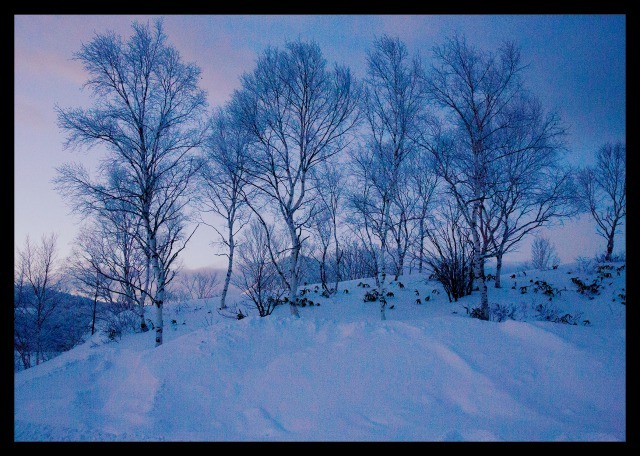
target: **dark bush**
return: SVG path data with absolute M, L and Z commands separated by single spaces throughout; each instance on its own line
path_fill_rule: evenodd
M 446 219 L 429 231 L 428 236 L 434 249 L 426 254 L 426 262 L 432 272 L 431 276 L 441 283 L 446 292 L 450 302 L 455 301 L 472 293 L 473 281 L 472 265 L 473 253 L 472 243 L 468 236 L 461 228 L 459 224 L 460 215 L 453 212 Z
M 377 289 L 373 289 L 373 290 L 366 292 L 364 296 L 364 302 L 374 302 L 378 300 L 380 296 L 379 291 L 378 293 Z

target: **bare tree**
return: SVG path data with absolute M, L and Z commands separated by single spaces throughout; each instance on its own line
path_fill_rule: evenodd
M 333 292 L 328 285 L 328 277 L 327 266 L 329 254 L 329 249 L 331 244 L 333 233 L 333 227 L 331 221 L 331 215 L 328 208 L 323 205 L 322 209 L 314 214 L 310 222 L 311 228 L 315 234 L 314 238 L 317 242 L 313 242 L 312 255 L 319 264 L 319 270 L 321 286 L 324 294 L 329 295 Z
M 556 113 L 544 114 L 539 101 L 529 96 L 521 96 L 501 117 L 510 117 L 509 128 L 502 131 L 500 148 L 503 152 L 500 167 L 502 177 L 494 186 L 493 203 L 498 206 L 498 228 L 492 241 L 497 261 L 495 288 L 501 288 L 500 280 L 503 255 L 522 241 L 525 236 L 542 226 L 547 226 L 564 218 L 573 216 L 576 212 L 573 207 L 574 191 L 571 173 L 561 162 L 561 151 L 565 148 L 562 142 L 565 132 Z
M 538 235 L 534 240 L 532 244 L 532 255 L 531 264 L 534 269 L 545 270 L 558 265 L 560 261 L 556 253 L 555 245 L 553 245 L 547 237 Z
M 441 176 L 446 183 L 450 193 L 455 199 L 471 232 L 474 248 L 474 280 L 478 280 L 481 292 L 478 318 L 489 320 L 487 285 L 484 268 L 485 260 L 492 256 L 492 239 L 497 229 L 496 218 L 498 211 L 491 199 L 502 176 L 500 165 L 501 160 L 519 152 L 500 149 L 503 131 L 508 131 L 514 124 L 515 118 L 509 114 L 514 103 L 518 102 L 524 90 L 520 77 L 525 67 L 521 63 L 520 50 L 512 43 L 506 43 L 495 53 L 487 53 L 470 46 L 463 37 L 456 36 L 447 40 L 444 45 L 434 48 L 434 64 L 429 77 L 425 79 L 432 101 L 442 109 L 443 117 L 437 122 L 446 126 L 444 130 L 436 125 L 429 139 L 420 141 L 421 145 L 432 152 Z
M 348 205 L 351 213 L 350 222 L 350 227 L 360 246 L 366 249 L 366 256 L 370 258 L 377 289 L 380 289 L 384 271 L 379 262 L 384 259 L 380 252 L 383 245 L 382 239 L 386 237 L 386 226 L 383 221 L 387 211 L 386 207 L 389 202 L 386 198 L 381 197 L 381 186 L 383 190 L 386 185 L 378 185 L 377 167 L 373 163 L 370 158 L 362 154 L 353 157 L 353 173 L 354 181 L 348 197 Z M 381 312 L 384 317 L 384 308 L 381 308 Z
M 344 280 L 360 279 L 375 276 L 376 272 L 375 265 L 375 259 L 371 251 L 357 239 L 350 237 L 346 237 L 341 240 L 341 250 L 342 258 L 340 266 L 340 277 Z
M 404 272 L 405 264 L 405 260 L 409 247 L 413 244 L 416 234 L 418 215 L 418 210 L 419 198 L 409 178 L 411 173 L 408 169 L 407 172 L 400 175 L 397 184 L 397 189 L 390 213 L 390 218 L 389 233 L 393 242 L 389 244 L 389 252 L 393 265 L 394 280 L 399 280 L 399 278 Z
M 410 166 L 410 175 L 409 173 L 410 184 L 414 189 L 417 198 L 416 215 L 418 224 L 413 256 L 418 262 L 418 272 L 422 274 L 425 261 L 425 241 L 428 235 L 428 226 L 430 222 L 430 215 L 432 208 L 436 203 L 439 179 L 430 156 L 421 147 L 412 158 Z
M 49 359 L 49 354 L 55 342 L 51 340 L 51 333 L 52 329 L 48 324 L 49 320 L 60 305 L 62 298 L 60 293 L 63 289 L 63 284 L 57 261 L 57 235 L 42 236 L 40 243 L 35 245 L 27 235 L 23 248 L 17 251 L 17 260 L 14 278 L 15 291 L 14 302 L 14 348 L 19 352 L 24 368 L 28 368 L 32 366 L 31 356 L 35 356 L 36 365 Z
M 100 273 L 94 270 L 91 264 L 87 263 L 77 256 L 72 254 L 69 260 L 71 260 L 67 266 L 67 272 L 71 278 L 75 291 L 81 295 L 86 296 L 92 299 L 91 331 L 91 335 L 94 335 L 96 331 L 96 324 L 100 316 L 98 305 L 102 290 L 107 287 L 108 279 L 102 277 Z
M 66 166 L 59 168 L 58 187 L 75 201 L 82 200 L 82 210 L 91 210 L 96 202 L 104 209 L 106 201 L 125 201 L 129 212 L 138 218 L 143 228 L 143 236 L 139 240 L 150 259 L 155 285 L 152 301 L 156 309 L 155 322 L 156 346 L 162 345 L 162 312 L 166 285 L 171 275 L 169 268 L 190 237 L 184 237 L 185 219 L 184 212 L 189 201 L 187 195 L 198 164 L 191 153 L 201 142 L 204 132 L 200 120 L 206 109 L 206 93 L 198 87 L 200 69 L 193 64 L 183 63 L 177 50 L 169 45 L 160 18 L 153 27 L 134 22 L 132 35 L 126 43 L 112 32 L 98 34 L 75 55 L 90 76 L 86 84 L 95 96 L 95 106 L 90 110 L 57 108 L 59 126 L 68 133 L 65 147 L 102 146 L 106 153 L 100 169 L 106 175 L 116 174 L 119 178 L 118 191 L 107 183 L 93 182 L 81 166 Z
M 207 299 L 214 296 L 218 288 L 219 281 L 217 272 L 212 270 L 201 269 L 196 271 L 181 271 L 177 275 L 177 281 L 181 289 L 185 292 L 189 299 Z
M 284 51 L 270 47 L 262 53 L 253 72 L 242 76 L 242 89 L 235 92 L 233 103 L 245 128 L 254 136 L 250 165 L 251 184 L 262 193 L 268 202 L 273 204 L 286 226 L 290 240 L 287 280 L 291 314 L 298 316 L 295 300 L 299 283 L 298 262 L 303 240 L 303 233 L 315 209 L 315 191 L 310 172 L 314 167 L 341 152 L 349 144 L 351 132 L 356 124 L 357 87 L 347 68 L 336 65 L 333 71 L 328 70 L 320 49 L 316 42 L 287 42 Z
M 405 44 L 398 39 L 385 35 L 373 41 L 373 49 L 367 53 L 368 72 L 365 81 L 361 107 L 366 126 L 365 144 L 354 154 L 353 161 L 356 172 L 355 177 L 361 182 L 357 201 L 353 200 L 362 217 L 367 219 L 368 226 L 379 243 L 377 264 L 376 285 L 384 295 L 384 283 L 387 273 L 386 254 L 388 250 L 388 234 L 392 227 L 391 208 L 398 195 L 398 185 L 403 164 L 416 148 L 411 138 L 420 127 L 426 105 L 423 81 L 423 70 L 419 58 L 410 58 Z M 381 318 L 385 320 L 385 304 L 384 299 L 381 303 Z M 373 239 L 368 234 L 366 239 Z
M 69 274 L 85 288 L 92 289 L 95 284 L 100 286 L 94 290 L 109 302 L 122 301 L 124 308 L 134 310 L 139 316 L 139 329 L 145 333 L 148 329 L 145 318 L 145 303 L 151 294 L 152 280 L 150 273 L 150 258 L 141 240 L 145 234 L 139 218 L 127 209 L 129 205 L 126 200 L 108 200 L 105 207 L 99 210 L 98 203 L 94 201 L 93 213 L 94 219 L 86 224 L 77 236 L 76 243 L 69 260 Z M 82 207 L 82 203 L 76 202 L 78 208 Z M 120 191 L 114 188 L 115 192 Z
M 314 170 L 314 179 L 317 184 L 317 190 L 321 209 L 313 222 L 321 246 L 320 273 L 322 286 L 326 294 L 337 293 L 339 284 L 341 280 L 341 268 L 343 253 L 340 244 L 338 231 L 340 218 L 341 206 L 346 192 L 345 188 L 344 173 L 341 169 L 342 163 L 324 161 L 319 169 Z M 327 268 L 327 262 L 330 254 L 333 260 L 333 274 L 335 282 L 331 289 L 327 284 L 328 279 Z M 333 240 L 333 253 L 328 251 Z
M 243 235 L 243 240 L 238 249 L 238 263 L 239 275 L 233 277 L 234 284 L 246 295 L 262 317 L 270 315 L 279 303 L 286 290 L 285 285 L 272 260 L 270 246 L 275 244 L 276 249 L 280 241 L 273 232 L 272 227 L 268 227 L 269 233 L 258 220 L 253 220 Z
M 74 246 L 67 260 L 65 268 L 67 274 L 71 279 L 76 293 L 92 299 L 91 335 L 95 334 L 97 321 L 101 316 L 98 310 L 98 303 L 101 299 L 105 302 L 113 302 L 113 296 L 123 297 L 122 301 L 129 303 L 129 309 L 135 297 L 129 293 L 134 286 L 135 275 L 131 276 L 131 271 L 125 268 L 121 269 L 121 262 L 107 264 L 113 257 L 118 258 L 118 254 L 112 249 L 120 246 L 111 243 L 112 239 L 105 238 L 97 222 L 93 224 L 83 228 L 76 238 Z M 146 326 L 144 322 L 144 314 L 142 315 L 143 331 Z M 130 250 L 125 250 L 125 255 L 131 254 Z M 141 265 L 144 269 L 144 261 Z
M 199 204 L 203 212 L 210 212 L 221 217 L 226 224 L 226 233 L 221 233 L 215 225 L 203 222 L 214 229 L 218 235 L 223 245 L 229 250 L 224 254 L 228 260 L 227 270 L 220 300 L 220 309 L 226 309 L 226 298 L 233 270 L 234 252 L 237 244 L 236 237 L 241 229 L 248 223 L 250 213 L 247 209 L 246 200 L 252 196 L 247 184 L 248 179 L 247 168 L 249 157 L 248 149 L 251 141 L 250 132 L 244 128 L 240 122 L 234 118 L 231 109 L 227 108 L 218 110 L 212 120 L 213 126 L 211 134 L 206 140 L 202 158 L 203 162 L 199 175 Z
M 589 212 L 597 224 L 597 233 L 605 239 L 607 243 L 605 255 L 605 261 L 610 261 L 614 247 L 614 239 L 618 229 L 626 215 L 626 144 L 619 142 L 614 144 L 608 143 L 601 147 L 597 154 L 597 162 L 595 167 L 585 167 L 577 173 L 577 182 L 579 189 L 577 196 L 580 210 Z

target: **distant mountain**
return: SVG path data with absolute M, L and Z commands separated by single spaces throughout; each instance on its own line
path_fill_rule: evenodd
M 63 292 L 53 291 L 44 311 L 48 311 L 54 306 L 53 310 L 44 318 L 41 331 L 41 344 L 49 359 L 84 342 L 90 334 L 90 330 L 93 310 L 93 301 L 87 298 Z M 23 305 L 15 309 L 14 320 L 15 335 L 30 338 L 35 338 L 36 316 L 37 311 L 33 291 L 28 289 L 22 291 L 22 296 L 18 296 L 18 290 L 14 288 L 14 299 L 21 299 Z

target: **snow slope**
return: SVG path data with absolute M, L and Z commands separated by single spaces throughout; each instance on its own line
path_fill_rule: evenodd
M 110 342 L 101 334 L 50 361 L 14 375 L 14 440 L 19 441 L 403 441 L 435 442 L 448 441 L 500 442 L 556 441 L 626 441 L 626 302 L 626 272 L 618 262 L 602 272 L 581 270 L 577 265 L 561 265 L 557 270 L 504 273 L 502 289 L 489 288 L 489 303 L 513 309 L 516 320 L 482 321 L 470 317 L 466 311 L 479 303 L 476 293 L 451 304 L 439 284 L 415 273 L 387 286 L 395 295 L 388 298 L 387 320 L 381 321 L 378 303 L 362 301 L 366 289 L 356 285 L 362 281 L 374 285 L 373 279 L 343 282 L 337 295 L 325 299 L 308 286 L 314 305 L 299 308 L 300 318 L 291 317 L 288 306 L 279 306 L 269 317 L 260 318 L 255 310 L 242 320 L 226 318 L 217 311 L 217 299 L 166 304 L 164 345 L 155 348 L 153 332 L 129 334 Z M 601 291 L 595 297 L 580 293 L 573 277 L 588 285 L 598 279 Z M 543 295 L 542 280 L 548 284 L 554 296 Z M 561 318 L 574 324 L 552 322 Z M 227 302 L 240 302 L 237 295 Z

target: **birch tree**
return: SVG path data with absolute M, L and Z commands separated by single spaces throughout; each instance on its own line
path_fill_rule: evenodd
M 327 265 L 329 257 L 329 251 L 332 239 L 333 229 L 331 222 L 331 215 L 327 207 L 322 205 L 321 209 L 316 213 L 310 222 L 311 230 L 314 234 L 311 249 L 312 255 L 319 265 L 319 270 L 320 282 L 324 295 L 329 296 L 333 291 L 329 289 L 328 281 L 328 269 Z
M 418 215 L 418 206 L 419 200 L 414 187 L 412 185 L 409 177 L 411 173 L 408 169 L 399 176 L 396 194 L 391 208 L 389 230 L 389 234 L 393 242 L 389 244 L 389 251 L 393 266 L 394 280 L 399 280 L 399 277 L 403 274 L 405 266 L 405 260 L 409 247 L 414 241 L 416 234 Z
M 365 80 L 361 108 L 365 126 L 365 138 L 363 146 L 354 154 L 353 161 L 357 178 L 370 181 L 361 183 L 360 194 L 356 203 L 362 216 L 369 219 L 367 229 L 371 228 L 378 240 L 376 286 L 384 294 L 384 284 L 387 273 L 388 234 L 391 229 L 391 207 L 397 196 L 402 165 L 415 150 L 415 145 L 412 138 L 420 127 L 426 106 L 423 69 L 419 58 L 410 58 L 406 45 L 398 39 L 385 35 L 373 41 L 373 49 L 367 53 L 367 76 Z M 381 301 L 381 318 L 385 320 L 385 304 Z
M 522 242 L 523 238 L 535 230 L 574 215 L 573 200 L 573 183 L 570 170 L 563 163 L 565 129 L 556 113 L 545 113 L 539 100 L 523 91 L 497 116 L 499 124 L 507 126 L 500 131 L 496 132 L 499 168 L 501 177 L 495 184 L 492 199 L 498 210 L 498 228 L 492 241 L 496 258 L 496 287 L 501 288 L 500 278 L 503 255 Z
M 272 226 L 263 226 L 259 219 L 255 219 L 250 222 L 247 230 L 243 232 L 242 241 L 238 249 L 239 274 L 235 275 L 233 279 L 234 284 L 239 288 L 256 309 L 261 317 L 269 316 L 277 305 L 281 303 L 285 289 L 281 274 L 276 268 L 278 261 L 273 261 L 272 249 L 279 250 L 280 238 L 273 230 Z
M 428 228 L 432 217 L 430 214 L 433 208 L 437 203 L 438 194 L 437 192 L 439 179 L 430 156 L 424 149 L 419 149 L 411 161 L 409 174 L 410 184 L 414 189 L 417 200 L 416 204 L 417 232 L 414 242 L 414 251 L 413 256 L 418 262 L 418 272 L 422 274 L 425 263 L 425 241 L 428 237 Z
M 86 296 L 94 298 L 94 309 L 99 296 L 109 302 L 120 301 L 125 309 L 136 311 L 139 317 L 139 329 L 144 332 L 149 331 L 145 319 L 145 304 L 151 289 L 148 258 L 138 240 L 140 227 L 130 213 L 123 211 L 104 211 L 83 226 L 75 241 L 75 245 L 68 260 L 68 275 L 72 276 Z
M 570 175 L 570 171 L 561 169 L 549 170 L 543 163 L 537 171 L 531 170 L 526 174 L 536 177 L 532 179 L 524 176 L 517 177 L 513 176 L 509 186 L 495 195 L 494 200 L 499 207 L 498 228 L 493 243 L 496 260 L 496 275 L 495 288 L 501 288 L 501 272 L 503 256 L 514 248 L 528 235 L 535 232 L 538 228 L 552 224 L 554 221 L 573 216 L 576 212 L 572 207 L 574 185 Z M 516 159 L 512 164 L 516 166 Z
M 345 174 L 340 168 L 343 164 L 332 162 L 323 162 L 320 168 L 314 173 L 321 210 L 313 223 L 319 239 L 321 247 L 320 272 L 323 289 L 328 294 L 337 293 L 339 284 L 342 280 L 341 273 L 342 260 L 344 254 L 340 244 L 340 237 L 339 233 L 341 206 L 346 194 L 345 187 Z M 331 243 L 333 243 L 333 259 L 334 285 L 331 289 L 327 284 L 327 259 Z
M 597 233 L 606 240 L 605 261 L 611 261 L 614 245 L 615 236 L 618 232 L 623 220 L 626 216 L 626 143 L 618 142 L 614 144 L 608 142 L 598 150 L 596 166 L 584 168 L 578 172 L 577 177 L 578 190 L 577 195 L 579 209 L 590 213 L 597 225 Z
M 144 230 L 142 243 L 150 259 L 155 285 L 151 300 L 155 308 L 155 344 L 161 346 L 163 326 L 162 314 L 166 282 L 172 276 L 169 268 L 190 237 L 184 235 L 185 215 L 192 178 L 198 168 L 192 152 L 201 143 L 205 130 L 200 122 L 206 109 L 206 93 L 198 87 L 201 71 L 196 65 L 182 61 L 178 51 L 168 44 L 161 18 L 153 26 L 133 22 L 133 35 L 125 42 L 113 32 L 98 34 L 75 55 L 89 75 L 86 85 L 95 99 L 91 109 L 64 109 L 56 106 L 59 127 L 67 133 L 65 147 L 88 148 L 99 145 L 104 154 L 99 171 L 105 174 L 115 172 L 120 176 L 120 187 L 126 190 L 125 196 L 106 183 L 91 179 L 81 166 L 67 166 L 59 169 L 58 185 L 69 196 L 84 196 L 86 200 L 100 201 L 103 208 L 107 200 L 125 200 L 129 205 L 127 210 L 138 218 Z
M 205 213 L 212 213 L 222 218 L 225 224 L 225 231 L 221 232 L 215 225 L 202 221 L 216 231 L 222 244 L 228 249 L 224 254 L 227 258 L 227 269 L 220 301 L 220 309 L 226 309 L 226 299 L 233 270 L 235 248 L 237 244 L 237 235 L 248 222 L 250 213 L 245 201 L 253 195 L 247 183 L 248 179 L 249 146 L 251 142 L 250 131 L 243 128 L 242 124 L 234 118 L 231 110 L 227 107 L 218 109 L 212 120 L 212 131 L 205 143 L 202 154 L 203 163 L 198 175 L 199 187 L 198 198 L 200 209 Z
M 523 92 L 522 75 L 525 68 L 521 61 L 520 50 L 512 43 L 506 43 L 494 53 L 481 51 L 468 44 L 464 37 L 455 36 L 433 50 L 434 63 L 426 82 L 432 102 L 439 108 L 442 115 L 440 122 L 445 128 L 435 126 L 435 136 L 420 143 L 432 152 L 441 175 L 450 193 L 455 199 L 471 232 L 474 252 L 474 278 L 478 283 L 481 292 L 478 318 L 485 320 L 490 319 L 487 288 L 484 266 L 486 259 L 492 256 L 492 239 L 498 226 L 491 214 L 493 210 L 491 199 L 502 176 L 499 161 L 518 153 L 518 151 L 504 151 L 499 146 L 502 132 L 512 127 L 513 117 L 506 114 Z
M 86 296 L 92 300 L 91 331 L 91 335 L 94 335 L 96 331 L 96 324 L 100 316 L 98 305 L 99 299 L 104 289 L 108 287 L 108 280 L 102 277 L 99 272 L 95 271 L 91 264 L 76 256 L 73 251 L 67 268 L 75 289 L 80 294 Z
M 288 270 L 286 274 L 291 314 L 299 316 L 295 304 L 299 280 L 298 265 L 304 233 L 314 210 L 315 189 L 311 174 L 313 168 L 337 155 L 349 144 L 357 119 L 356 112 L 358 88 L 348 68 L 336 65 L 333 70 L 329 69 L 318 45 L 313 42 L 294 41 L 286 43 L 285 49 L 268 48 L 260 56 L 253 72 L 242 75 L 242 89 L 234 93 L 235 106 L 244 126 L 253 136 L 249 172 L 252 184 L 275 209 L 286 227 L 290 241 Z

